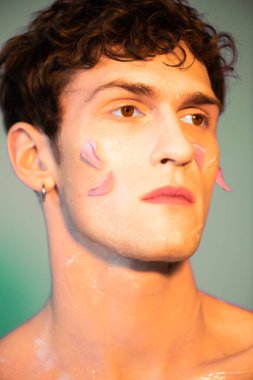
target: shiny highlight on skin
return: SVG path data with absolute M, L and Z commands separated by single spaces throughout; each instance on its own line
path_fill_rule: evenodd
M 217 164 L 218 159 L 216 158 L 218 157 L 214 157 L 211 159 L 207 161 L 209 162 L 205 163 L 205 168 L 210 168 L 214 165 Z
M 227 184 L 226 183 L 223 176 L 222 168 L 220 167 L 219 166 L 216 176 L 216 183 L 224 190 L 228 192 L 231 192 L 231 190 Z

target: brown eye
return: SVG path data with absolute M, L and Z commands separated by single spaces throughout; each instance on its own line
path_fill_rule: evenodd
M 113 115 L 114 115 L 121 118 L 129 118 L 133 117 L 134 118 L 138 117 L 143 116 L 143 114 L 142 112 L 138 110 L 138 108 L 133 105 L 124 105 L 118 108 L 113 111 Z
M 126 117 L 130 117 L 134 115 L 135 109 L 135 107 L 130 105 L 125 105 L 127 106 L 122 106 L 120 109 L 122 116 Z
M 205 115 L 199 114 L 189 114 L 184 116 L 180 119 L 186 123 L 191 124 L 195 126 L 206 127 L 209 125 L 209 121 L 207 117 Z
M 192 120 L 193 124 L 198 126 L 202 124 L 205 120 L 204 116 L 200 114 L 193 114 L 192 116 Z

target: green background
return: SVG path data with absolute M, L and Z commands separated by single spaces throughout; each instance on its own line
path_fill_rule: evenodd
M 253 188 L 253 124 L 252 109 L 253 76 L 252 72 L 253 50 L 253 29 L 252 25 L 253 5 L 252 0 L 191 0 L 190 3 L 204 13 L 207 19 L 219 29 L 231 32 L 235 36 L 239 50 L 239 62 L 237 68 L 239 79 L 230 81 L 226 110 L 219 123 L 219 139 L 221 151 L 221 161 L 227 181 L 233 190 L 230 195 L 218 188 L 215 189 L 213 200 L 205 233 L 200 248 L 192 260 L 198 286 L 209 293 L 236 304 L 253 309 L 253 204 L 252 200 Z M 3 335 L 37 312 L 45 304 L 50 292 L 50 278 L 48 252 L 44 225 L 41 211 L 35 195 L 18 181 L 12 172 L 8 161 L 5 143 L 5 136 L 1 127 L 0 138 L 0 335 Z M 1 44 L 27 22 L 31 13 L 49 4 L 48 0 L 0 0 L 0 40 Z

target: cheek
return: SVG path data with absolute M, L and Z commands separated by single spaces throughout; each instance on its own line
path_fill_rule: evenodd
M 205 160 L 205 157 L 206 151 L 204 147 L 202 145 L 194 143 L 193 145 L 194 151 L 194 158 L 196 163 L 198 167 L 200 172 L 202 171 Z
M 102 170 L 104 165 L 103 162 L 99 156 L 97 152 L 97 145 L 96 141 L 92 140 L 85 140 L 81 150 L 80 156 L 81 158 L 85 163 L 98 170 Z
M 94 196 L 92 197 L 99 196 L 100 196 L 108 194 L 113 189 L 115 181 L 113 172 L 111 171 L 110 171 L 101 177 L 94 187 L 89 190 L 87 194 L 89 196 Z
M 207 210 L 208 208 L 211 200 L 213 188 L 215 183 L 217 171 L 219 166 L 219 152 L 218 145 L 216 139 L 214 141 L 210 141 L 206 146 L 205 161 L 203 166 L 202 177 L 203 184 L 205 193 L 205 199 Z
M 58 188 L 64 214 L 67 225 L 81 225 L 92 217 L 90 202 L 90 198 L 105 198 L 112 190 L 115 184 L 114 175 L 112 171 L 106 168 L 106 164 L 103 158 L 103 145 L 93 140 L 84 139 L 82 146 L 71 145 L 65 146 L 65 155 L 62 160 L 57 183 Z M 94 199 L 91 204 L 96 206 L 97 200 Z
M 211 200 L 213 188 L 215 181 L 218 168 L 219 164 L 219 152 L 217 140 L 215 135 L 209 135 L 201 141 L 193 143 L 194 153 L 194 159 L 198 168 L 200 175 L 200 187 L 202 194 L 203 204 L 205 216 L 206 217 L 208 212 Z
M 96 141 L 92 140 L 85 140 L 80 154 L 81 159 L 88 165 L 97 170 L 103 170 L 104 164 L 102 160 L 97 152 L 97 145 Z M 111 191 L 114 186 L 115 181 L 113 172 L 109 171 L 100 178 L 91 189 L 88 190 L 87 195 L 93 197 L 98 196 L 102 196 L 107 194 Z
M 216 172 L 217 170 L 219 160 L 219 156 L 218 145 L 214 140 L 211 144 L 205 144 L 193 143 L 194 153 L 194 159 L 197 165 L 200 172 L 200 173 L 204 170 L 204 171 L 208 171 L 209 173 Z

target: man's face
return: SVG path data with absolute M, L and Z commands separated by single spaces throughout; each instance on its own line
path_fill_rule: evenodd
M 190 256 L 197 248 L 206 219 L 218 165 L 218 149 L 216 135 L 216 128 L 219 111 L 206 69 L 202 64 L 193 58 L 189 52 L 184 69 L 168 66 L 175 63 L 175 56 L 171 54 L 158 56 L 145 62 L 118 62 L 104 57 L 93 69 L 78 72 L 62 95 L 63 120 L 59 140 L 61 163 L 57 170 L 57 184 L 65 220 L 69 233 L 83 245 L 90 239 L 125 256 L 146 260 L 178 261 Z M 99 170 L 82 158 L 81 152 L 88 140 L 96 144 L 96 154 L 103 164 L 103 168 Z M 109 172 L 114 181 L 102 195 L 95 195 L 90 192 Z M 195 146 L 201 146 L 203 166 L 197 164 Z M 151 192 L 166 187 L 167 193 L 162 190 L 147 196 Z M 178 187 L 182 193 L 176 195 Z

